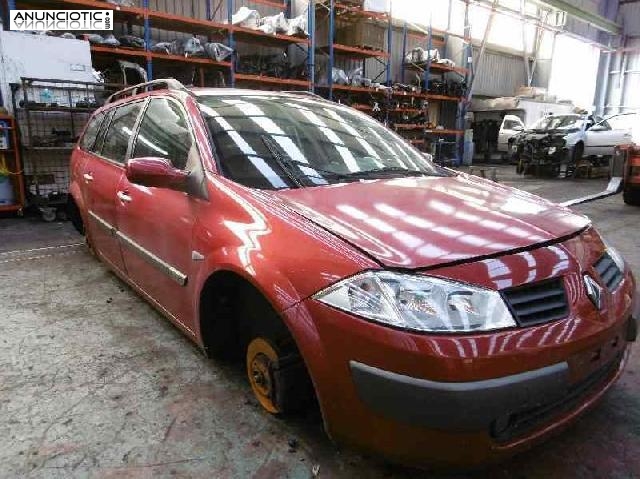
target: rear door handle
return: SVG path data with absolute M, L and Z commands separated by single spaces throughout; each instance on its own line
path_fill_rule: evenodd
M 83 177 L 85 181 L 86 182 L 90 182 L 94 179 L 91 173 L 85 173 L 84 172 Z
M 128 203 L 132 201 L 132 198 L 126 192 L 122 191 L 118 191 L 117 193 L 117 197 L 124 203 Z

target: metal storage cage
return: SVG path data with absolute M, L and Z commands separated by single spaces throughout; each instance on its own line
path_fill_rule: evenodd
M 27 202 L 39 208 L 45 219 L 52 220 L 56 218 L 56 210 L 66 204 L 69 180 L 69 160 L 71 151 L 92 112 L 101 105 L 108 96 L 122 87 L 122 85 L 82 82 L 76 82 L 47 79 L 22 78 L 20 84 L 12 84 L 12 102 L 18 127 L 24 167 L 24 177 Z

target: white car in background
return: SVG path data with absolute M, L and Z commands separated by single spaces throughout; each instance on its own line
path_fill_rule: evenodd
M 546 134 L 564 140 L 564 148 L 574 162 L 586 156 L 612 156 L 615 146 L 632 143 L 631 127 L 625 126 L 613 129 L 609 121 L 620 116 L 618 115 L 606 120 L 598 116 L 592 115 L 564 114 L 547 116 L 540 119 L 522 133 Z
M 503 118 L 498 135 L 498 142 L 497 151 L 503 153 L 509 153 L 509 140 L 521 132 L 525 130 L 525 124 L 517 115 L 507 114 Z
M 613 130 L 625 130 L 631 133 L 631 141 L 637 145 L 640 145 L 640 112 L 629 112 L 625 113 L 621 113 L 607 117 L 607 121 Z

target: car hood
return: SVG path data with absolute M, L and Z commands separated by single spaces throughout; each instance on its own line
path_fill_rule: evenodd
M 365 252 L 387 267 L 424 268 L 462 260 L 496 255 L 510 251 L 524 249 L 572 235 L 589 225 L 588 219 L 565 208 L 524 192 L 472 176 L 461 174 L 449 177 L 420 177 L 363 181 L 315 187 L 275 191 L 271 193 L 281 199 L 288 207 Z

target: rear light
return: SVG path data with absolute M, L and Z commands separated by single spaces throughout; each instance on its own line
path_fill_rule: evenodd
M 631 167 L 630 176 L 635 177 L 640 177 L 640 166 L 633 166 Z

